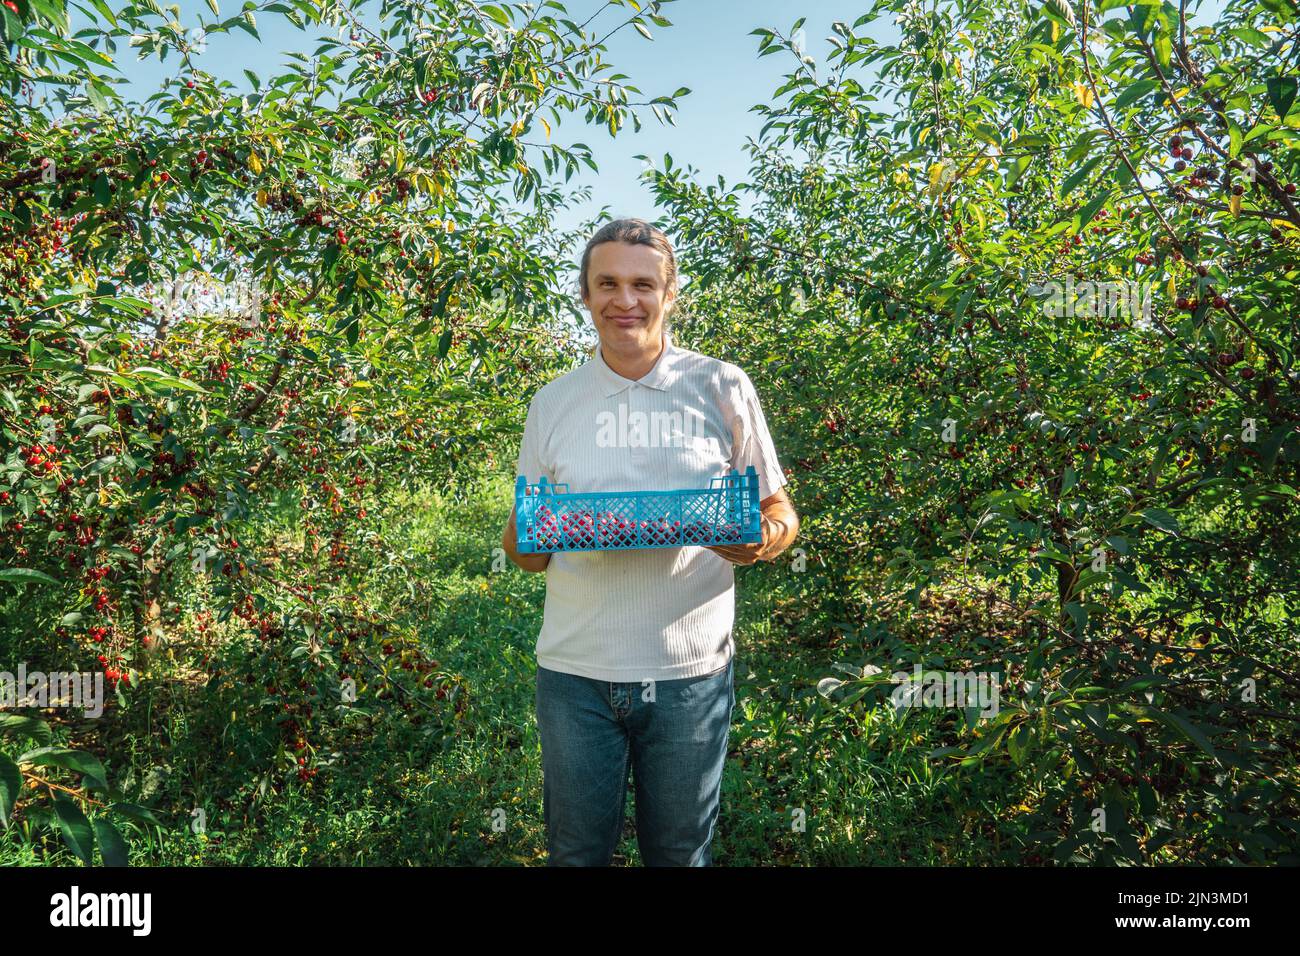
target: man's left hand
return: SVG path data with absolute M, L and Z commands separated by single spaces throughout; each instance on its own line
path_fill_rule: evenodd
M 787 548 L 797 535 L 799 521 L 788 495 L 783 488 L 760 503 L 760 526 L 762 533 L 762 541 L 749 544 L 706 546 L 711 550 L 733 563 L 744 566 L 752 565 L 758 561 L 770 561 Z

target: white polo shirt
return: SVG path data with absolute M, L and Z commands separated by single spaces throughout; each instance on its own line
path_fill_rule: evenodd
M 620 376 L 606 364 L 599 346 L 590 361 L 539 388 L 530 404 L 516 470 L 532 485 L 543 475 L 552 483 L 567 483 L 569 492 L 707 489 L 712 478 L 755 465 L 761 502 L 787 483 L 754 388 L 747 374 L 735 365 L 675 346 L 665 331 L 663 352 L 649 373 L 635 381 Z M 734 653 L 734 576 L 732 563 L 701 545 L 616 551 L 552 553 L 547 567 L 544 621 L 536 646 L 537 664 L 549 669 L 612 682 L 677 679 L 708 674 L 725 666 Z

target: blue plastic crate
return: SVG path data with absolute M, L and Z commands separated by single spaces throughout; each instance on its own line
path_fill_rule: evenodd
M 524 475 L 516 478 L 516 526 L 517 550 L 522 554 L 760 543 L 761 539 L 758 477 L 752 464 L 743 476 L 733 469 L 727 475 L 710 479 L 710 488 L 694 490 L 569 493 L 567 483 L 549 484 L 544 475 L 537 484 L 529 484 Z

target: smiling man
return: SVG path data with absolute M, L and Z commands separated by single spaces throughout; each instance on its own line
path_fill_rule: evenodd
M 734 697 L 734 567 L 774 558 L 792 544 L 799 521 L 784 487 L 785 480 L 754 386 L 740 367 L 674 345 L 664 325 L 677 293 L 677 265 L 671 243 L 663 233 L 639 218 L 608 222 L 592 237 L 583 253 L 579 285 L 600 341 L 590 361 L 540 388 L 531 401 L 518 461 L 518 475 L 568 484 L 571 492 L 700 489 L 730 469 L 756 468 L 760 489 L 762 541 L 755 544 L 519 555 L 513 509 L 503 534 L 503 546 L 516 566 L 547 575 L 544 620 L 537 644 L 536 704 L 543 759 L 543 801 L 550 865 L 608 865 L 621 837 L 629 770 L 634 781 L 637 841 L 645 865 L 709 866 Z M 654 422 L 654 438 L 642 427 L 610 429 L 609 422 Z

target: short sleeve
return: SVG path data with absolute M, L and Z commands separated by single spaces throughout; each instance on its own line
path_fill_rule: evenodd
M 554 482 L 554 474 L 542 462 L 543 435 L 541 422 L 542 416 L 539 406 L 539 395 L 535 393 L 529 407 L 517 462 L 516 475 L 525 476 L 528 483 L 534 485 L 544 474 L 550 482 Z
M 759 479 L 760 500 L 765 500 L 788 483 L 781 465 L 756 391 L 748 375 L 737 367 L 738 377 L 731 404 L 733 445 L 731 466 L 743 475 L 750 464 L 754 466 Z

